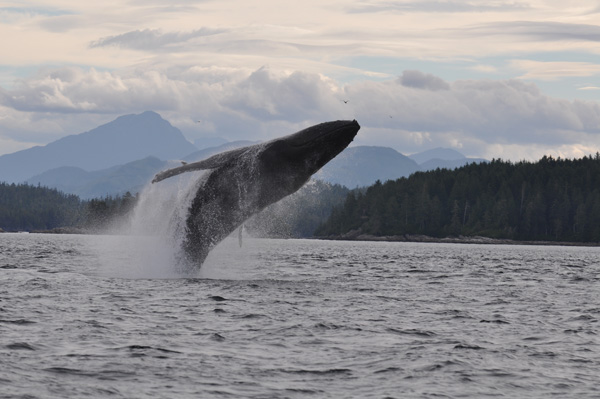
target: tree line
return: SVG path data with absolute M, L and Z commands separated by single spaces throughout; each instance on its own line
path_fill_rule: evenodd
M 48 230 L 65 227 L 77 227 L 89 230 L 100 230 L 108 225 L 113 221 L 123 217 L 132 210 L 138 198 L 128 192 L 121 196 L 107 196 L 103 198 L 88 200 L 82 200 L 76 195 L 63 193 L 55 189 L 25 184 L 5 183 L 0 183 L 0 229 L 7 231 L 25 231 Z
M 573 160 L 545 156 L 538 162 L 493 160 L 488 163 L 472 164 L 453 170 L 441 169 L 425 172 L 418 172 L 408 177 L 350 191 L 345 187 L 318 182 L 311 182 L 297 193 L 269 207 L 246 223 L 246 227 L 253 235 L 272 237 L 339 237 L 350 233 L 383 236 L 416 235 L 421 234 L 434 237 L 463 236 L 481 236 L 519 240 L 539 240 L 589 242 L 600 242 L 600 153 Z M 23 184 L 0 183 L 0 229 L 7 231 L 49 230 L 61 227 L 79 227 L 89 231 L 101 231 L 113 223 L 127 217 L 137 202 L 139 196 L 130 194 L 86 200 L 48 188 Z
M 41 231 L 62 228 L 76 228 L 89 232 L 106 232 L 117 223 L 127 219 L 137 203 L 139 196 L 128 192 L 123 195 L 109 196 L 88 200 L 81 200 L 77 195 L 65 194 L 55 189 L 24 184 L 14 184 L 0 183 L 0 231 Z M 328 218 L 333 206 L 342 204 L 349 190 L 342 186 L 329 184 L 319 181 L 312 181 L 296 193 L 269 207 L 246 222 L 245 227 L 253 236 L 264 237 L 311 237 L 316 228 Z
M 572 160 L 545 156 L 536 163 L 524 161 L 514 163 L 509 161 L 495 160 L 488 163 L 472 164 L 453 170 L 442 169 L 426 172 L 418 172 L 408 177 L 383 183 L 379 182 L 365 190 L 354 190 L 348 194 L 344 204 L 334 209 L 329 219 L 316 230 L 315 236 L 341 236 L 350 232 L 379 236 L 422 234 L 437 237 L 479 235 L 494 238 L 503 238 L 519 240 L 537 240 L 591 242 L 600 242 L 600 153 L 595 155 Z

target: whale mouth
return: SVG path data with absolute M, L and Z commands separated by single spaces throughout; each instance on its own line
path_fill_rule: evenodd
M 327 122 L 316 125 L 303 130 L 286 137 L 286 142 L 293 147 L 302 147 L 308 145 L 314 145 L 315 143 L 325 141 L 330 138 L 340 139 L 345 136 L 350 142 L 355 137 L 360 128 L 360 126 L 356 120 L 338 120 L 340 121 Z

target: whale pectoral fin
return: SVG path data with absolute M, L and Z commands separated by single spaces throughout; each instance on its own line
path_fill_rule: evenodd
M 194 170 L 205 169 L 203 168 L 196 168 L 190 167 L 195 164 L 187 164 L 180 167 L 170 169 L 157 173 L 152 181 L 154 183 L 161 181 L 167 178 L 175 176 L 179 174 Z
M 204 160 L 192 163 L 185 164 L 185 165 L 170 169 L 157 173 L 151 183 L 155 183 L 174 176 L 190 171 L 214 169 L 222 166 L 239 157 L 239 156 L 248 149 L 246 147 L 234 150 L 233 150 L 218 154 Z

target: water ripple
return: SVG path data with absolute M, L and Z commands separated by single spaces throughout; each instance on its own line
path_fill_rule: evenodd
M 173 278 L 173 274 L 154 270 L 158 277 L 111 273 L 137 264 L 129 250 L 131 237 L 11 235 L 0 236 L 0 397 L 21 398 L 98 397 L 133 398 L 176 397 L 266 398 L 345 397 L 384 398 L 419 397 L 482 398 L 489 397 L 558 398 L 597 398 L 597 377 L 600 366 L 598 265 L 599 248 L 582 248 L 390 243 L 351 243 L 302 240 L 246 240 L 240 249 L 236 239 L 219 246 L 199 275 L 188 278 Z

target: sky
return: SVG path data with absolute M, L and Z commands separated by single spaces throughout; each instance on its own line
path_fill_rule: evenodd
M 219 0 L 143 0 L 90 2 L 57 0 L 49 1 L 0 1 L 0 155 L 51 142 L 66 135 L 83 133 L 122 115 L 154 110 L 180 129 L 189 140 L 219 136 L 228 140 L 269 140 L 327 120 L 356 119 L 363 126 L 353 144 L 389 146 L 406 155 L 438 147 L 453 148 L 471 157 L 534 161 L 545 155 L 575 158 L 600 152 L 600 4 L 596 1 L 538 0 L 461 1 L 457 0 L 350 1 L 304 0 L 300 2 Z

